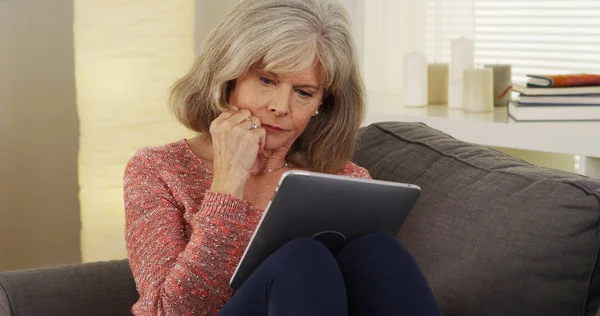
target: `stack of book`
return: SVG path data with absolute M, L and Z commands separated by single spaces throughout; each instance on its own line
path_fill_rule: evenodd
M 528 75 L 528 81 L 527 86 L 513 85 L 513 91 L 520 93 L 518 100 L 510 101 L 508 105 L 508 115 L 518 121 L 600 121 L 600 75 L 582 74 L 558 75 L 554 76 Z

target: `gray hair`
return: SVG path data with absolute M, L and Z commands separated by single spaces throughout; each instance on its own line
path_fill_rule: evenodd
M 305 69 L 317 61 L 323 70 L 324 78 L 325 99 L 319 110 L 320 114 L 311 120 L 288 154 L 290 160 L 315 171 L 333 173 L 339 172 L 351 157 L 357 132 L 364 112 L 364 89 L 358 68 L 358 63 L 348 13 L 338 0 L 242 0 L 232 10 L 218 22 L 206 38 L 201 51 L 190 71 L 173 86 L 170 99 L 171 109 L 182 124 L 195 131 L 208 134 L 211 122 L 224 110 L 230 108 L 227 100 L 232 83 L 252 67 L 258 67 L 277 74 L 290 74 Z

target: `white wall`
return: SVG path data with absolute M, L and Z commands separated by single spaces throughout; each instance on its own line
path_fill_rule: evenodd
M 127 163 L 133 154 L 142 147 L 165 145 L 191 135 L 169 112 L 167 102 L 170 87 L 189 70 L 194 58 L 194 0 L 105 0 L 99 1 L 75 0 L 74 24 L 77 106 L 80 123 L 79 180 L 82 229 L 81 234 L 82 262 L 126 258 L 126 252 L 124 239 L 125 217 L 123 198 L 123 174 Z
M 345 0 L 341 2 L 348 8 L 355 21 L 354 29 L 359 45 L 358 49 L 362 58 L 362 72 L 367 90 L 381 93 L 402 95 L 403 57 L 412 51 L 425 52 L 425 27 L 426 21 L 425 0 L 355 0 Z
M 351 20 L 352 26 L 352 30 L 356 45 L 357 53 L 359 59 L 361 70 L 363 69 L 364 50 L 364 0 L 340 0 L 340 1 L 348 11 Z
M 232 8 L 239 0 L 195 0 L 195 7 L 196 18 L 195 29 L 195 43 L 196 53 L 199 50 L 206 36 L 212 28 L 214 24 Z

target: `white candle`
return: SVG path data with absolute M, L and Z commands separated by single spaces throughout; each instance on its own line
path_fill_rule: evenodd
M 404 105 L 408 107 L 415 107 L 426 106 L 428 102 L 427 88 L 428 78 L 427 62 L 424 54 L 415 52 L 406 55 L 404 59 L 404 70 L 403 83 Z
M 493 99 L 493 70 L 488 68 L 484 68 L 482 69 L 468 69 L 464 71 L 464 85 L 463 98 L 464 110 L 467 112 L 489 112 L 493 111 L 494 104 Z
M 428 65 L 428 105 L 444 105 L 448 104 L 448 63 L 435 63 Z
M 461 37 L 452 41 L 451 56 L 451 61 L 449 69 L 448 107 L 456 109 L 463 109 L 463 80 L 464 70 L 469 70 L 474 68 L 474 46 L 473 41 L 465 37 Z
M 496 65 L 485 65 L 485 68 L 489 68 L 493 69 L 494 101 L 494 106 L 507 106 L 508 102 L 511 97 L 511 89 L 512 84 L 511 75 L 511 65 L 494 64 Z

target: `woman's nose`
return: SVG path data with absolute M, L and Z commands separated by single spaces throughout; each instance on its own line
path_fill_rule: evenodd
M 289 93 L 288 89 L 281 88 L 271 100 L 268 106 L 268 110 L 279 116 L 288 114 L 289 112 L 290 100 Z

